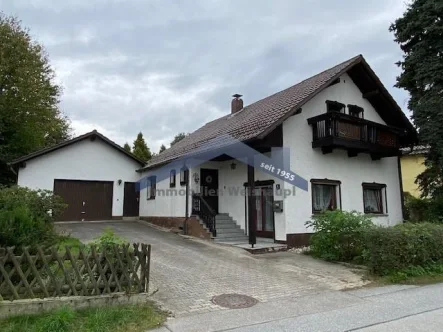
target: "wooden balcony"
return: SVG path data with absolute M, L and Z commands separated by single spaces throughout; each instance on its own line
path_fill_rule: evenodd
M 360 153 L 369 153 L 374 161 L 383 157 L 399 156 L 400 136 L 404 135 L 404 130 L 389 126 L 384 125 L 338 112 L 331 112 L 310 118 L 306 121 L 313 127 L 313 135 L 312 148 L 322 148 L 323 153 L 331 153 L 335 148 L 348 150 L 348 156 L 352 157 L 356 156 Z

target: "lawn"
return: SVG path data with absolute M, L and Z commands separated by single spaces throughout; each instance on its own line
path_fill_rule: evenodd
M 12 317 L 4 320 L 0 320 L 0 331 L 5 332 L 14 332 L 18 331 L 25 332 L 72 332 L 76 331 L 99 332 L 113 331 L 120 332 L 137 332 L 161 326 L 166 318 L 166 314 L 158 309 L 151 303 L 140 305 L 130 305 L 110 307 L 84 309 L 76 311 L 68 307 L 63 307 L 55 311 L 36 315 L 24 315 Z

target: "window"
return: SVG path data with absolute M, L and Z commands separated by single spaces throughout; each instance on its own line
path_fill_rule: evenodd
M 175 170 L 171 170 L 170 173 L 170 188 L 174 188 L 176 185 L 176 172 Z
M 340 198 L 340 181 L 330 180 L 325 179 L 323 180 L 311 180 L 312 190 L 312 213 L 318 213 L 322 212 L 326 210 L 334 210 L 341 207 Z
M 152 176 L 148 178 L 147 189 L 147 200 L 151 200 L 155 199 L 156 195 L 156 176 Z
M 354 116 L 360 118 L 364 118 L 364 110 L 363 108 L 356 105 L 348 105 L 349 115 Z
M 327 107 L 327 112 L 332 112 L 345 113 L 345 105 L 336 101 L 332 101 L 328 100 L 326 101 Z
M 362 185 L 363 189 L 363 193 L 364 213 L 377 214 L 382 214 L 387 213 L 387 208 L 386 199 L 386 184 L 368 183 L 363 183 Z
M 180 173 L 180 185 L 186 185 L 186 184 L 188 180 L 189 175 L 189 171 L 185 166 L 181 168 Z

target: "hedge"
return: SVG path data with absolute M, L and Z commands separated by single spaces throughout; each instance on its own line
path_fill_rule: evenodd
M 387 228 L 379 227 L 365 230 L 364 240 L 365 244 L 364 258 L 372 272 L 382 275 L 386 275 L 403 269 L 415 266 L 419 266 L 423 267 L 432 264 L 443 262 L 443 225 L 428 223 L 413 224 L 407 223 Z

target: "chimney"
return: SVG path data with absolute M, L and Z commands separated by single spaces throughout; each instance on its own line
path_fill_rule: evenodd
M 239 111 L 243 108 L 243 100 L 239 97 L 242 97 L 242 95 L 238 94 L 234 94 L 233 96 L 234 98 L 231 103 L 231 114 L 233 114 Z

